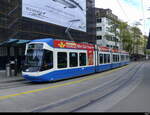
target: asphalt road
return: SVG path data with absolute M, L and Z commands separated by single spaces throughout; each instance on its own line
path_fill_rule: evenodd
M 145 63 L 142 69 L 139 73 L 142 79 L 142 83 L 141 81 L 140 83 L 131 94 L 117 104 L 108 110 L 110 112 L 117 112 L 115 111 L 120 112 L 150 112 L 150 62 L 146 62 L 148 63 Z
M 134 80 L 130 80 L 130 82 L 129 82 L 123 87 L 104 98 L 100 100 L 96 101 L 96 102 L 78 110 L 78 112 L 150 112 L 150 62 L 145 62 L 141 67 L 136 73 L 133 77 L 135 76 L 135 78 Z
M 113 95 L 118 93 L 120 96 L 118 97 L 126 97 L 133 92 L 136 87 L 138 87 L 141 82 L 142 77 L 141 77 L 143 69 L 146 74 L 150 74 L 147 72 L 149 72 L 146 68 L 150 66 L 149 64 L 142 62 L 139 62 L 135 63 L 131 63 L 130 65 L 104 72 L 86 76 L 76 78 L 67 80 L 50 83 L 36 84 L 26 81 L 23 80 L 19 81 L 15 81 L 7 83 L 8 82 L 2 83 L 0 85 L 0 112 L 75 112 L 90 111 L 88 112 L 97 111 L 111 111 L 118 110 L 116 105 L 118 102 L 116 99 L 111 98 L 114 97 Z M 93 107 L 91 106 L 98 104 L 99 106 L 93 108 L 97 108 L 96 110 L 91 108 Z M 106 102 L 104 101 L 105 99 L 108 103 L 105 103 L 104 106 L 103 106 L 99 103 Z M 121 93 L 120 94 L 120 89 L 124 88 L 126 89 Z M 110 99 L 113 99 L 109 102 L 107 97 L 111 97 Z M 119 102 L 122 100 L 124 98 L 118 98 Z M 127 90 L 125 86 L 129 86 Z M 102 109 L 98 109 L 101 105 Z M 133 89 L 131 90 L 128 89 Z

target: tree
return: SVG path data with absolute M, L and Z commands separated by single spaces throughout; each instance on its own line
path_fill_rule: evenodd
M 126 22 L 121 22 L 121 21 L 117 24 L 119 25 L 118 28 L 120 31 L 118 35 L 119 35 L 121 41 L 122 47 L 122 49 L 128 51 L 130 54 L 132 51 L 132 45 L 133 41 L 132 36 L 132 31 L 131 33 L 130 28 Z
M 142 34 L 141 30 L 137 27 L 132 27 L 131 29 L 133 33 L 133 41 L 132 46 L 133 50 L 133 54 L 136 54 L 134 53 L 138 54 L 138 51 L 141 44 L 142 46 L 141 38 Z M 135 51 L 136 51 L 136 52 L 135 53 Z

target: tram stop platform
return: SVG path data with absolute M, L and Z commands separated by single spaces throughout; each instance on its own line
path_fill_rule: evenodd
M 17 80 L 23 80 L 24 79 L 21 75 L 21 73 L 16 76 L 9 76 L 9 78 L 6 74 L 6 70 L 0 70 L 0 82 L 12 81 Z

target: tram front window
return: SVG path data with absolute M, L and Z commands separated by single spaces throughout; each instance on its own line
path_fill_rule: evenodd
M 39 71 L 42 64 L 43 54 L 44 54 L 44 50 L 38 49 L 29 49 L 27 52 L 25 64 L 24 71 L 27 72 L 34 72 Z
M 29 49 L 27 52 L 25 64 L 24 71 L 27 72 L 32 72 L 43 71 L 48 70 L 53 68 L 53 52 L 51 51 L 39 49 L 33 50 L 34 49 Z

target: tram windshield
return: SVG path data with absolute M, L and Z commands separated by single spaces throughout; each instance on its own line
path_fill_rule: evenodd
M 37 66 L 41 66 L 43 54 L 44 53 L 43 50 L 36 50 L 30 49 L 29 51 L 28 49 L 26 61 L 27 63 L 25 64 L 29 64 L 28 65 L 33 67 Z
M 53 67 L 53 52 L 48 50 L 40 49 L 28 49 L 27 52 L 26 56 L 25 63 L 23 71 L 26 72 L 33 72 L 42 71 L 50 69 L 54 68 Z
M 42 64 L 42 62 L 44 51 L 40 49 L 29 49 L 27 52 L 26 58 L 25 61 L 24 71 L 29 72 L 34 72 L 39 71 Z

